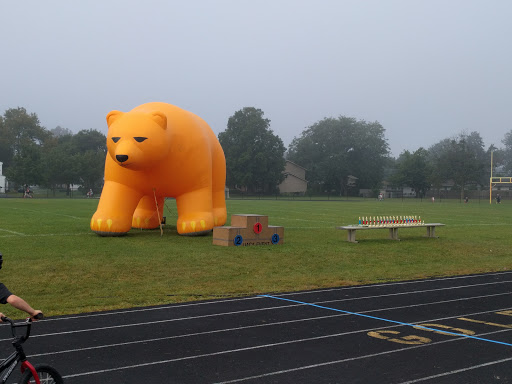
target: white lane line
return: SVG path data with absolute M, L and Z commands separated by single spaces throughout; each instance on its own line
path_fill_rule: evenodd
M 410 384 L 437 378 L 455 374 L 465 372 L 476 369 L 502 363 L 507 362 L 512 360 L 512 356 L 511 358 L 509 358 L 498 360 L 477 365 L 468 367 L 439 374 L 434 375 L 427 377 L 421 378 L 400 383 L 401 384 Z
M 204 302 L 200 302 L 180 304 L 171 304 L 166 306 L 162 306 L 145 308 L 130 309 L 126 310 L 120 310 L 112 312 L 105 312 L 93 313 L 84 315 L 70 316 L 55 318 L 49 318 L 42 321 L 43 322 L 70 320 L 83 319 L 115 315 L 124 315 L 132 313 L 149 312 L 153 311 L 168 310 L 179 308 L 187 307 L 202 306 L 210 304 L 214 304 L 231 302 L 251 300 L 262 299 L 261 297 L 254 296 L 252 297 L 248 297 L 229 299 L 219 300 Z
M 26 234 L 22 233 L 9 230 L 1 228 L 0 227 L 0 231 L 2 231 L 12 234 L 19 236 L 26 236 Z M 4 237 L 3 235 L 2 237 Z
M 334 315 L 330 315 L 312 318 L 302 319 L 254 325 L 229 328 L 209 331 L 198 332 L 186 334 L 178 335 L 149 339 L 145 339 L 127 342 L 108 344 L 96 346 L 73 349 L 59 351 L 47 352 L 38 354 L 34 354 L 26 357 L 37 357 L 51 355 L 80 352 L 90 350 L 109 348 L 143 343 L 155 342 L 173 339 L 182 338 L 205 335 L 219 333 L 243 330 L 248 329 L 293 323 L 305 321 L 311 321 L 336 317 L 345 316 L 341 314 Z
M 78 348 L 66 350 L 48 352 L 31 355 L 27 357 L 37 357 L 51 355 L 80 352 L 90 350 L 110 348 L 145 343 L 162 341 L 166 340 L 198 336 L 249 329 L 288 324 L 306 321 L 312 321 L 337 317 L 348 316 L 347 314 L 336 314 L 332 315 L 328 315 L 311 318 L 299 319 L 262 324 L 222 329 L 210 331 L 197 332 L 188 334 L 176 335 L 150 339 L 146 339 L 127 342 L 109 344 L 89 347 Z M 388 329 L 402 326 L 400 325 L 384 326 L 375 328 L 375 327 L 362 330 L 356 330 L 343 333 L 319 336 L 305 340 L 312 340 L 353 334 L 383 329 Z M 424 320 L 412 324 L 414 324 L 451 319 L 459 317 L 460 316 L 450 316 L 448 317 Z M 486 314 L 496 312 L 496 310 L 479 312 L 467 314 L 464 316 L 472 316 Z M 293 341 L 288 341 L 286 343 L 295 342 Z
M 4 230 L 7 232 L 14 233 L 11 235 L 0 235 L 0 238 L 9 238 L 21 236 L 26 237 L 42 237 L 73 236 L 93 236 L 91 235 L 97 236 L 96 234 L 91 232 L 75 233 L 60 233 L 38 234 L 26 234 L 10 231 Z
M 55 321 L 62 321 L 66 320 L 85 319 L 95 317 L 117 315 L 125 315 L 129 313 L 135 313 L 152 311 L 169 310 L 186 307 L 199 306 L 249 300 L 261 300 L 263 297 L 255 296 L 247 297 L 229 299 L 204 302 L 188 303 L 178 305 L 172 304 L 164 306 L 126 310 L 121 310 L 113 312 L 86 314 L 86 315 L 61 317 L 57 318 L 45 319 L 44 322 Z M 380 295 L 358 297 L 335 300 L 313 302 L 316 304 L 321 304 L 346 301 L 378 298 L 391 296 L 412 294 L 430 292 L 454 289 L 459 289 L 487 285 L 494 285 L 512 282 L 512 280 L 503 281 L 475 284 L 464 285 L 460 286 L 413 291 Z M 399 283 L 372 285 L 360 287 L 356 286 L 355 287 L 337 288 L 316 291 L 284 293 L 279 293 L 278 296 L 303 295 L 301 294 L 317 293 L 347 289 L 368 288 L 385 285 L 386 286 L 406 284 L 409 282 L 399 282 Z M 271 309 L 286 308 L 300 305 L 285 305 L 281 306 L 264 308 L 247 310 L 248 312 Z M 242 313 L 245 311 L 238 311 L 233 313 Z M 417 282 L 424 282 L 422 281 L 414 281 Z M 223 313 L 218 314 L 222 315 Z
M 467 288 L 478 287 L 488 285 L 492 285 L 512 283 L 512 280 L 505 281 L 489 283 L 485 283 L 466 285 L 452 287 L 446 288 L 439 288 L 413 291 L 394 293 L 379 295 L 366 296 L 351 298 L 331 300 L 317 302 L 313 302 L 310 304 L 321 304 L 338 302 L 353 301 L 367 299 L 372 299 L 386 297 L 399 296 L 413 294 L 435 292 L 447 290 L 451 290 Z M 272 295 L 276 297 L 286 296 L 290 296 L 289 294 L 279 295 Z
M 147 322 L 142 322 L 84 329 L 35 335 L 30 336 L 34 338 L 63 335 L 107 330 L 120 328 L 135 327 L 143 325 L 152 325 L 156 324 L 199 319 L 221 316 L 234 315 L 262 311 L 284 309 L 292 307 L 308 306 L 305 304 L 289 304 L 280 306 L 258 308 L 247 310 L 225 312 L 170 319 L 158 320 Z M 361 314 L 415 307 L 448 303 L 472 300 L 505 295 L 509 296 L 512 292 L 502 292 L 502 293 L 474 296 L 467 298 L 459 298 L 447 300 L 415 304 L 410 304 L 402 306 L 374 309 L 363 311 L 357 311 Z M 339 300 L 320 301 L 311 304 L 323 304 L 346 301 L 350 301 L 352 299 L 343 299 Z M 385 296 L 392 296 L 396 294 L 366 297 L 364 298 L 377 298 Z M 10 341 L 11 338 L 0 339 L 0 340 L 1 341 Z M 506 310 L 508 309 L 498 309 L 495 311 Z M 41 320 L 45 322 L 50 320 Z
M 279 309 L 283 308 L 301 306 L 294 304 L 278 307 L 270 307 L 258 309 L 228 312 L 216 314 L 212 314 L 193 316 L 183 318 L 169 319 L 147 322 L 138 322 L 134 324 L 129 324 L 101 327 L 85 329 L 43 334 L 35 335 L 31 335 L 32 338 L 36 338 L 81 333 L 107 330 L 119 328 L 134 327 L 179 321 L 194 320 L 211 317 L 233 315 L 259 311 Z M 505 295 L 510 295 L 510 292 L 478 296 L 469 298 L 448 300 L 408 305 L 375 309 L 357 312 L 363 314 L 384 311 L 388 311 L 400 309 L 432 305 L 443 304 L 451 302 L 465 301 L 469 300 L 486 298 Z M 338 314 L 331 316 L 322 316 L 311 318 L 290 320 L 286 322 L 271 323 L 267 323 L 261 326 L 280 324 L 284 324 L 288 322 L 298 322 L 340 316 L 349 316 L 349 314 Z M 502 308 L 479 313 L 485 313 L 508 310 L 511 308 Z M 13 338 L 5 338 L 0 341 L 11 341 Z M 475 314 L 458 315 L 457 317 L 474 315 Z M 185 337 L 189 335 L 172 336 L 175 337 Z M 207 331 L 206 333 L 210 332 L 214 333 L 218 331 Z M 251 328 L 255 326 L 245 326 Z M 244 329 L 245 327 L 240 327 L 239 329 Z
M 276 296 L 263 295 L 262 297 L 265 297 L 278 300 L 283 300 L 288 302 L 292 302 L 301 304 L 305 304 L 314 307 L 336 312 L 343 313 L 350 315 L 358 316 L 375 320 L 378 320 L 390 323 L 395 324 L 411 327 L 414 325 L 408 322 L 404 322 L 387 318 L 372 316 L 363 314 L 359 312 L 355 312 L 329 307 L 317 305 L 305 302 L 288 299 L 280 298 Z M 466 334 L 462 335 L 467 338 L 477 340 L 499 344 L 509 346 L 507 347 L 512 347 L 511 343 L 504 342 L 496 340 L 482 338 L 472 335 Z M 431 328 L 424 325 L 413 327 L 418 328 L 422 330 L 430 331 L 439 332 L 439 329 L 435 327 Z M 444 331 L 442 333 L 453 336 L 461 335 L 459 333 Z M 464 320 L 466 318 L 459 318 L 460 320 Z M 471 319 L 467 319 L 471 321 Z
M 68 378 L 92 375 L 142 367 L 164 364 L 181 361 L 209 357 L 233 353 L 243 352 L 249 350 L 259 349 L 306 341 L 315 340 L 328 337 L 334 337 L 352 333 L 362 332 L 364 331 L 356 331 L 347 333 L 299 340 L 295 340 L 287 342 L 275 343 L 258 346 L 249 347 L 217 352 L 177 358 L 138 364 L 80 373 L 62 376 Z M 284 370 L 228 381 L 223 382 L 218 384 L 224 384 L 244 381 L 301 370 L 315 368 L 323 366 L 358 360 L 388 354 L 429 346 L 431 346 L 454 341 L 465 340 L 465 337 L 458 338 L 398 349 L 397 350 L 389 351 L 338 360 Z M 494 334 L 502 332 L 506 332 L 506 330 L 501 330 L 482 334 L 482 336 Z
M 42 213 L 55 216 L 61 216 L 70 218 L 74 219 L 85 220 L 89 220 L 89 218 L 85 217 L 79 217 L 65 214 L 61 214 L 50 211 L 39 210 L 35 210 L 23 208 L 11 207 L 5 207 L 8 209 L 24 211 L 31 212 Z
M 453 280 L 474 278 L 494 276 L 512 274 L 512 271 L 505 271 L 501 272 L 486 274 L 470 275 L 439 278 L 428 279 L 408 281 L 389 283 L 375 284 L 356 286 L 331 288 L 316 290 L 300 292 L 291 292 L 279 294 L 281 296 L 291 295 L 310 294 L 327 292 L 334 291 L 348 290 L 369 288 L 378 287 L 385 287 L 389 286 L 414 284 L 419 283 L 423 283 L 444 281 Z M 450 289 L 449 287 L 444 289 Z

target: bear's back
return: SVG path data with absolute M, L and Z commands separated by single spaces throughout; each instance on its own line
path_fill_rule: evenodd
M 129 112 L 140 112 L 149 113 L 157 111 L 164 113 L 167 117 L 168 121 L 168 127 L 174 131 L 179 130 L 185 130 L 189 131 L 193 127 L 199 127 L 202 131 L 206 130 L 211 131 L 211 129 L 203 119 L 193 113 L 171 104 L 160 102 L 151 102 L 137 106 Z

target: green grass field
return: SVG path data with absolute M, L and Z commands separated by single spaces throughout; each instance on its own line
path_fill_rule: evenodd
M 346 200 L 340 201 L 228 200 L 228 224 L 232 213 L 269 215 L 269 224 L 285 226 L 284 246 L 224 247 L 212 246 L 212 235 L 201 237 L 185 237 L 177 235 L 175 225 L 177 217 L 174 200 L 169 200 L 164 211 L 167 221 L 162 238 L 159 231 L 132 230 L 127 237 L 101 238 L 89 230 L 90 219 L 96 208 L 98 199 L 34 199 L 0 198 L 0 250 L 4 255 L 4 267 L 0 272 L 0 279 L 14 292 L 48 315 L 54 315 L 216 298 L 347 285 L 507 270 L 512 269 L 512 205 L 507 201 L 499 205 L 489 205 L 488 201 L 473 201 L 468 204 L 446 200 L 433 204 L 425 200 Z M 371 215 L 418 215 L 427 222 L 441 222 L 447 226 L 436 229 L 437 239 L 424 238 L 425 228 L 399 230 L 400 242 L 389 240 L 387 231 L 364 231 L 357 234 L 358 244 L 347 243 L 345 231 L 336 230 L 335 226 L 357 224 L 358 217 Z M 3 305 L 0 310 L 13 317 L 21 317 L 22 313 Z

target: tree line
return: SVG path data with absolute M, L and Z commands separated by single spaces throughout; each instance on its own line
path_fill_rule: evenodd
M 278 193 L 278 186 L 284 179 L 285 158 L 305 168 L 309 192 L 348 195 L 357 195 L 361 188 L 379 191 L 384 181 L 397 188 L 405 186 L 413 187 L 419 197 L 429 190 L 441 188 L 448 179 L 463 196 L 465 189 L 488 183 L 491 152 L 494 156 L 494 176 L 512 175 L 512 131 L 508 132 L 502 141 L 504 147 L 500 149 L 491 144 L 486 150 L 479 132 L 461 133 L 454 137 L 443 139 L 428 148 L 420 148 L 412 152 L 405 150 L 396 159 L 390 156 L 384 127 L 378 122 L 369 122 L 345 116 L 325 118 L 304 129 L 286 149 L 280 137 L 273 132 L 270 121 L 261 109 L 246 107 L 234 113 L 228 120 L 226 129 L 217 136 L 226 155 L 227 186 L 249 192 Z M 7 109 L 0 119 L 0 160 L 4 165 L 4 173 L 10 182 L 19 185 L 40 185 L 54 190 L 64 185 L 79 184 L 86 190 L 93 189 L 95 193 L 100 192 L 103 181 L 104 163 L 107 150 L 105 135 L 95 129 L 83 130 L 75 134 L 67 128 L 57 127 L 51 130 L 42 127 L 36 114 L 27 112 L 24 108 Z
M 42 126 L 36 114 L 27 112 L 24 108 L 13 108 L 5 111 L 4 115 L 0 117 L 0 160 L 3 164 L 3 171 L 13 189 L 25 185 L 38 185 L 55 191 L 63 187 L 67 189 L 73 184 L 81 185 L 84 190 L 98 190 L 102 187 L 106 148 L 106 136 L 95 129 L 83 130 L 75 134 L 66 128 L 59 127 L 49 130 Z
M 450 183 L 450 188 L 460 191 L 461 200 L 468 189 L 476 188 L 480 186 L 488 185 L 490 174 L 491 152 L 495 151 L 500 153 L 499 159 L 503 151 L 499 151 L 492 145 L 486 149 L 479 133 L 475 132 L 468 133 L 462 132 L 455 137 L 444 139 L 426 149 L 421 147 L 414 152 L 404 151 L 391 163 L 393 172 L 390 172 L 389 180 L 395 187 L 408 186 L 415 189 L 417 197 L 423 197 L 429 190 L 440 191 L 445 183 Z M 503 165 L 498 161 L 497 165 Z
M 284 158 L 305 168 L 309 194 L 359 195 L 359 189 L 371 189 L 376 196 L 386 183 L 390 188 L 398 190 L 404 187 L 413 187 L 417 197 L 422 197 L 429 191 L 438 191 L 448 184 L 452 190 L 458 190 L 462 199 L 466 190 L 489 185 L 491 158 L 493 154 L 493 176 L 512 176 L 512 131 L 506 133 L 502 141 L 504 147 L 498 148 L 492 144 L 486 149 L 483 140 L 478 132 L 462 132 L 453 137 L 443 139 L 428 148 L 421 147 L 413 152 L 404 150 L 396 159 L 390 155 L 384 127 L 378 122 L 369 122 L 345 116 L 325 118 L 304 129 L 301 134 L 293 139 L 286 151 L 280 138 L 270 130 L 270 120 L 264 118 L 263 111 L 253 108 L 244 108 L 229 119 L 227 130 L 218 136 L 226 155 L 229 187 L 244 186 L 251 192 L 277 192 L 278 185 L 283 180 Z

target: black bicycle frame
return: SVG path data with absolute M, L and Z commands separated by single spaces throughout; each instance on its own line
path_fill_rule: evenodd
M 22 374 L 27 368 L 31 371 L 36 384 L 40 384 L 40 380 L 36 371 L 32 364 L 27 361 L 22 345 L 28 338 L 30 334 L 31 324 L 30 318 L 26 323 L 15 324 L 12 320 L 6 318 L 1 319 L 8 321 L 11 325 L 11 331 L 14 338 L 12 344 L 16 350 L 4 360 L 0 363 L 0 371 L 3 375 L 0 383 L 5 384 L 19 362 L 21 362 L 21 370 Z M 25 334 L 21 336 L 16 335 L 15 328 L 24 327 L 26 328 Z M 7 368 L 7 372 L 3 373 Z
M 7 370 L 1 379 L 1 384 L 5 384 L 17 365 L 22 359 L 19 352 L 13 352 L 12 354 L 0 363 L 0 372 L 3 373 L 7 368 Z M 27 368 L 31 371 L 36 384 L 41 384 L 37 373 L 33 365 L 26 360 L 21 362 L 21 370 L 22 374 Z
M 7 380 L 16 367 L 20 360 L 20 358 L 18 352 L 13 352 L 12 354 L 0 363 L 0 371 L 2 375 L 7 368 L 7 372 L 2 376 L 1 383 L 4 384 L 8 381 Z

